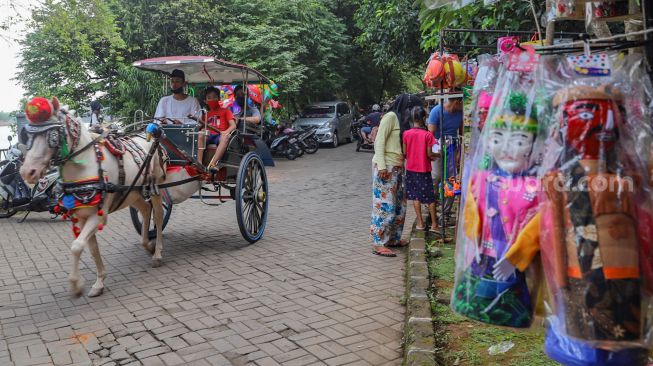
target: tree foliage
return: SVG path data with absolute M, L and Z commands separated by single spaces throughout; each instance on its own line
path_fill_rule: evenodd
M 108 89 L 110 80 L 117 65 L 123 61 L 122 51 L 126 45 L 118 33 L 113 14 L 102 0 L 90 0 L 86 1 L 66 0 L 59 1 L 47 0 L 44 4 L 33 11 L 29 26 L 30 31 L 21 42 L 22 50 L 22 60 L 19 66 L 21 70 L 17 77 L 29 95 L 60 96 L 63 102 L 75 108 L 82 102 L 88 100 L 94 93 Z
M 483 1 L 478 1 L 457 10 L 451 7 L 444 7 L 433 10 L 429 9 L 420 1 L 422 8 L 420 12 L 421 28 L 423 36 L 421 45 L 424 50 L 434 50 L 438 48 L 440 43 L 439 34 L 441 29 L 447 28 L 514 30 L 532 30 L 536 28 L 531 8 L 528 1 L 500 1 L 492 5 L 484 5 Z M 496 42 L 497 34 L 488 35 L 469 33 L 450 34 L 447 38 L 450 44 L 471 44 L 490 45 Z
M 345 27 L 338 19 L 322 2 L 315 0 L 289 0 L 285 1 L 265 0 L 254 2 L 243 0 L 227 0 L 224 7 L 231 13 L 226 18 L 229 24 L 223 44 L 223 52 L 228 59 L 249 65 L 268 75 L 281 85 L 285 92 L 294 93 L 299 96 L 300 101 L 310 101 L 333 96 L 342 88 L 344 81 L 343 75 L 347 69 L 347 63 L 342 61 L 349 51 L 349 40 L 345 33 Z
M 112 114 L 131 116 L 137 108 L 152 113 L 160 96 L 169 92 L 161 75 L 136 70 L 130 64 L 139 59 L 175 55 L 212 55 L 256 68 L 280 84 L 283 98 L 288 95 L 295 106 L 321 99 L 342 98 L 368 105 L 401 91 L 407 86 L 409 75 L 420 74 L 426 54 L 419 48 L 423 38 L 420 31 L 419 4 L 411 0 L 261 0 L 257 1 L 237 0 L 208 1 L 204 0 L 46 0 L 32 12 L 27 34 L 22 42 L 22 60 L 17 78 L 25 88 L 27 95 L 56 96 L 76 108 L 87 105 L 95 97 L 100 96 L 104 106 L 110 106 Z

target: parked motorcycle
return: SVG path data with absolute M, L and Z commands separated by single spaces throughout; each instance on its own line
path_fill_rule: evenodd
M 366 143 L 363 137 L 362 132 L 362 128 L 368 125 L 366 121 L 366 117 L 362 117 L 356 121 L 351 125 L 352 135 L 357 140 L 356 152 L 358 152 L 362 149 L 367 150 L 374 150 L 374 143 Z
M 30 212 L 43 212 L 48 211 L 55 214 L 54 207 L 57 205 L 58 187 L 57 183 L 59 176 L 58 170 L 49 171 L 31 190 L 23 180 L 19 173 L 20 168 L 22 165 L 22 151 L 15 146 L 9 149 L 6 160 L 0 162 L 0 218 L 8 218 L 23 210 L 26 214 L 20 222 L 24 221 Z
M 300 145 L 299 146 L 297 137 L 283 133 L 279 126 L 265 123 L 263 128 L 267 129 L 264 132 L 264 138 L 269 145 L 272 153 L 283 156 L 290 160 L 294 160 L 304 152 Z
M 313 154 L 317 152 L 319 148 L 319 142 L 316 136 L 317 127 L 312 127 L 302 131 L 298 131 L 297 137 L 300 145 L 307 154 Z

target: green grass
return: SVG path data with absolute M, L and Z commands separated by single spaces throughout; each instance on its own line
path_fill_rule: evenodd
M 432 239 L 427 239 L 427 250 L 436 244 L 442 251 L 442 257 L 436 258 L 429 257 L 429 273 L 435 285 L 430 295 L 432 312 L 435 324 L 437 348 L 441 351 L 438 358 L 446 365 L 533 366 L 552 366 L 558 364 L 550 360 L 543 352 L 544 328 L 536 323 L 530 330 L 520 330 L 494 326 L 471 320 L 461 316 L 452 311 L 448 305 L 442 303 L 444 299 L 449 299 L 453 285 L 455 263 L 454 258 L 455 244 L 442 244 Z M 503 341 L 511 341 L 516 345 L 504 354 L 489 356 L 488 347 Z M 449 230 L 446 236 L 450 237 L 454 235 L 453 230 Z

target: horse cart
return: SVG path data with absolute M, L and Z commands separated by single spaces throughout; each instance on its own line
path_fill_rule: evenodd
M 198 161 L 198 141 L 200 134 L 208 134 L 208 129 L 199 130 L 199 124 L 166 124 L 164 120 L 159 120 L 164 123 L 150 123 L 147 127 L 147 132 L 155 137 L 168 154 L 168 171 L 184 169 L 190 177 L 178 182 L 167 182 L 159 187 L 164 190 L 163 196 L 167 197 L 165 190 L 197 179 L 199 190 L 189 198 L 197 199 L 208 205 L 218 205 L 228 200 L 235 200 L 237 220 L 241 234 L 248 242 L 253 243 L 262 238 L 266 226 L 268 211 L 268 183 L 265 168 L 270 162 L 267 147 L 256 134 L 251 133 L 251 127 L 244 123 L 230 135 L 227 150 L 216 169 L 209 169 L 208 165 L 216 150 L 216 145 L 207 145 L 202 161 Z M 258 83 L 269 83 L 268 79 L 255 69 L 245 66 L 206 56 L 170 56 L 136 61 L 133 65 L 140 69 L 170 75 L 175 68 L 184 71 L 188 85 L 192 89 L 229 84 L 241 84 L 245 86 L 251 81 Z M 130 212 L 135 229 L 141 234 L 142 222 L 138 210 L 130 206 Z M 164 228 L 172 212 L 172 199 L 164 200 Z M 151 230 L 149 236 L 154 237 L 157 231 Z M 143 113 L 138 114 L 141 118 L 142 125 Z
M 174 204 L 190 198 L 199 198 L 204 204 L 215 205 L 231 199 L 235 201 L 238 226 L 243 237 L 250 243 L 260 240 L 265 230 L 268 213 L 268 184 L 264 162 L 270 155 L 256 134 L 248 133 L 247 123 L 227 136 L 221 136 L 222 142 L 227 141 L 226 151 L 217 164 L 208 168 L 217 147 L 208 145 L 203 153 L 204 160 L 199 162 L 198 145 L 200 134 L 208 133 L 196 124 L 166 124 L 171 121 L 160 118 L 145 120 L 143 112 L 135 123 L 136 133 L 109 128 L 91 131 L 55 97 L 51 99 L 36 96 L 26 104 L 27 124 L 19 131 L 19 140 L 26 150 L 20 174 L 28 184 L 37 184 L 52 167 L 59 171 L 60 198 L 53 211 L 71 222 L 74 239 L 71 244 L 72 268 L 69 277 L 73 296 L 80 296 L 84 287 L 79 265 L 82 252 L 88 248 L 96 264 L 98 278 L 87 295 L 91 297 L 103 294 L 106 271 L 100 252 L 96 234 L 108 224 L 108 215 L 130 206 L 134 225 L 141 235 L 141 245 L 152 257 L 152 267 L 160 267 L 163 260 L 163 229 Z M 250 89 L 246 86 L 251 76 L 261 82 L 270 82 L 261 73 L 249 67 L 203 56 L 175 56 L 138 61 L 133 64 L 140 69 L 170 75 L 175 68 L 183 70 L 192 88 L 224 84 L 243 84 L 243 89 Z M 155 231 L 149 231 L 153 217 Z

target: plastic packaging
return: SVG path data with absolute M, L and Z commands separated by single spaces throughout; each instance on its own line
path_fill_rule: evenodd
M 567 57 L 552 57 L 545 59 L 538 73 L 539 89 L 548 91 L 550 114 L 546 119 L 550 135 L 539 174 L 542 184 L 540 195 L 541 207 L 536 219 L 540 221 L 540 233 L 529 239 L 535 244 L 539 242 L 548 287 L 551 294 L 551 321 L 549 354 L 567 354 L 564 348 L 555 349 L 556 344 L 565 347 L 571 342 L 581 342 L 592 349 L 616 352 L 637 347 L 646 347 L 649 343 L 650 308 L 653 279 L 653 204 L 649 183 L 648 156 L 639 156 L 637 145 L 648 139 L 637 134 L 649 131 L 650 117 L 645 114 L 641 79 L 636 78 L 633 68 L 641 68 L 641 61 L 616 55 L 578 63 Z M 577 358 L 582 360 L 582 351 L 578 351 Z
M 488 353 L 493 356 L 496 355 L 503 354 L 507 352 L 515 346 L 514 342 L 510 341 L 504 341 L 497 344 L 493 345 L 488 348 Z
M 534 106 L 536 96 L 531 72 L 512 71 L 509 64 L 497 81 L 492 104 L 472 159 L 466 165 L 470 166 L 469 175 L 461 212 L 456 251 L 456 278 L 451 303 L 452 309 L 464 316 L 491 324 L 522 328 L 530 326 L 533 318 L 533 289 L 527 281 L 525 271 L 536 252 L 531 253 L 528 248 L 520 248 L 513 245 L 527 227 L 536 224 L 531 222 L 538 209 L 537 181 L 534 167 L 533 152 L 537 147 L 538 118 Z

